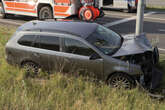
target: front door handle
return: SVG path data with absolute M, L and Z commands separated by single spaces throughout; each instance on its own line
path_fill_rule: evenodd
M 37 53 L 32 54 L 36 57 L 40 57 L 41 56 Z
M 68 63 L 71 61 L 67 58 L 64 58 L 64 60 L 67 64 Z

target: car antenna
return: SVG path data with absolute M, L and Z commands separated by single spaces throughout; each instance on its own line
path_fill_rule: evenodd
M 36 25 L 38 23 L 35 22 L 31 22 L 34 24 L 32 25 Z

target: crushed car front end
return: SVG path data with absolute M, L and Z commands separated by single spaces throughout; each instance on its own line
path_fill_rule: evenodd
M 126 36 L 124 37 L 124 41 L 121 48 L 113 55 L 113 57 L 125 62 L 129 64 L 129 71 L 131 71 L 137 74 L 136 80 L 144 87 L 147 89 L 152 90 L 158 87 L 162 76 L 162 73 L 157 69 L 155 65 L 159 62 L 159 52 L 156 46 L 154 48 L 146 37 L 145 34 L 142 34 L 142 35 L 134 37 L 135 36 Z M 134 71 L 138 69 L 136 66 L 134 67 L 131 65 L 138 65 L 141 72 L 142 73 L 137 73 L 137 71 Z

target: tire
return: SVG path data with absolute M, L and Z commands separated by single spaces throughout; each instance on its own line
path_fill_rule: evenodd
M 25 64 L 24 62 L 22 66 L 25 70 L 27 78 L 29 76 L 30 76 L 34 77 L 39 74 L 39 67 L 36 63 L 30 62 L 25 62 Z
M 42 7 L 39 11 L 39 12 L 38 16 L 39 20 L 52 19 L 53 18 L 53 14 L 52 9 L 48 6 L 44 6 L 46 7 Z
M 88 21 L 92 21 L 94 16 L 93 17 L 93 13 L 91 9 L 89 8 L 83 8 L 81 9 L 79 14 L 81 14 L 79 16 L 81 20 Z
M 133 10 L 129 5 L 128 7 L 128 13 L 132 13 L 133 11 Z
M 123 12 L 128 13 L 132 13 L 133 12 L 133 8 L 132 10 L 131 6 L 128 5 L 128 9 L 124 9 Z
M 117 88 L 121 89 L 119 88 L 129 89 L 133 88 L 133 87 L 135 83 L 133 82 L 135 82 L 131 77 L 126 74 L 122 73 L 114 73 L 108 80 L 108 85 L 112 86 L 111 87 Z

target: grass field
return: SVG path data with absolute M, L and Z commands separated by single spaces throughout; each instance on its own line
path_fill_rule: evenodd
M 79 78 L 72 76 L 68 77 L 59 73 L 54 73 L 56 74 L 51 75 L 50 79 L 47 80 L 43 79 L 39 79 L 25 78 L 24 71 L 18 68 L 10 66 L 6 63 L 5 58 L 4 47 L 6 43 L 15 30 L 10 28 L 4 27 L 0 27 L 0 110 L 165 110 L 165 102 L 152 99 L 144 92 L 136 88 L 131 90 L 119 90 L 113 89 L 109 87 L 103 83 L 96 83 L 92 82 L 90 78 L 79 77 Z M 165 64 L 163 60 L 165 60 L 165 56 L 161 55 L 161 68 L 165 67 Z M 165 85 L 164 81 L 163 82 Z
M 165 7 L 147 7 L 146 10 L 151 11 L 157 11 L 164 12 L 165 11 Z

